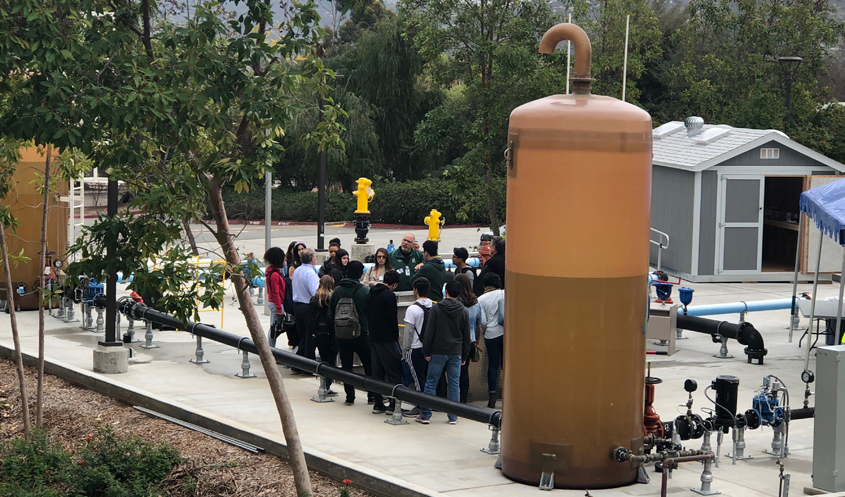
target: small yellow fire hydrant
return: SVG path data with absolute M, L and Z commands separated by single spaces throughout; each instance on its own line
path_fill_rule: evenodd
M 357 196 L 357 208 L 355 212 L 357 214 L 369 214 L 368 206 L 368 202 L 372 200 L 374 196 L 374 190 L 371 188 L 372 180 L 365 178 L 359 178 L 356 182 L 358 186 L 357 190 L 352 194 Z
M 442 214 L 435 209 L 432 209 L 429 216 L 424 218 L 424 222 L 429 228 L 428 240 L 439 242 L 441 241 L 440 234 L 441 227 L 445 224 L 445 218 L 442 217 Z

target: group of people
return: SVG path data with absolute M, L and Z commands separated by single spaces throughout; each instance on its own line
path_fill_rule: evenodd
M 376 251 L 372 266 L 365 272 L 363 262 L 351 260 L 337 238 L 329 241 L 329 258 L 318 268 L 315 251 L 301 242 L 292 242 L 286 252 L 275 246 L 265 253 L 265 279 L 271 315 L 271 331 L 277 321 L 283 320 L 289 344 L 301 356 L 315 360 L 317 350 L 324 361 L 334 366 L 339 355 L 342 370 L 352 372 L 354 355 L 359 355 L 366 375 L 375 379 L 413 387 L 428 394 L 445 396 L 454 401 L 466 402 L 469 386 L 468 364 L 479 357 L 479 339 L 483 334 L 488 361 L 488 407 L 495 408 L 499 369 L 503 362 L 504 324 L 504 238 L 493 239 L 490 258 L 479 272 L 467 265 L 468 251 L 464 248 L 455 248 L 452 257 L 456 273 L 447 272 L 436 241 L 426 240 L 418 250 L 414 234 L 404 235 L 399 247 L 391 253 L 382 247 Z M 396 291 L 413 291 L 415 301 L 407 309 L 402 330 L 398 323 Z M 368 403 L 373 405 L 373 413 L 393 414 L 396 408 L 393 398 L 386 403 L 380 394 L 368 392 Z M 403 411 L 403 415 L 415 418 L 418 423 L 429 424 L 432 412 L 422 405 Z M 357 393 L 351 385 L 344 385 L 347 405 L 354 405 Z M 331 388 L 331 380 L 327 379 L 327 396 L 338 395 Z M 276 346 L 276 335 L 269 333 L 270 346 Z M 455 424 L 458 418 L 449 414 L 449 424 Z M 307 374 L 293 369 L 294 374 Z

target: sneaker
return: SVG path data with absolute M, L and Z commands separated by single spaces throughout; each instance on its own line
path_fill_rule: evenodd
M 456 425 L 458 421 L 457 419 L 449 419 L 448 422 L 448 424 L 452 425 Z
M 352 406 L 354 403 L 355 398 L 349 398 L 347 397 L 345 401 L 345 405 L 350 406 Z
M 390 402 L 389 404 L 385 406 L 385 414 L 390 415 L 394 414 L 395 410 L 395 402 Z
M 430 424 L 430 420 L 428 418 L 424 418 L 420 415 L 418 415 L 415 417 L 415 421 L 418 423 L 427 425 Z
M 385 413 L 386 409 L 384 405 L 377 403 L 373 405 L 372 413 L 375 414 L 381 414 Z
M 401 414 L 405 417 L 415 417 L 419 415 L 420 411 L 418 407 L 414 407 L 414 408 L 407 410 L 409 409 L 403 409 Z
M 338 396 L 338 393 L 330 389 L 326 391 L 326 397 L 334 397 Z
M 375 399 L 372 397 L 368 397 L 368 402 L 367 400 L 368 405 L 373 405 L 375 403 Z

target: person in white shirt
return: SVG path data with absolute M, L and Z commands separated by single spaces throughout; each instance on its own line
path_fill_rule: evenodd
M 483 277 L 484 292 L 478 299 L 478 304 L 480 308 L 479 324 L 484 331 L 485 347 L 488 357 L 488 408 L 495 408 L 497 397 L 497 383 L 499 372 L 499 368 L 503 366 L 504 327 L 499 318 L 500 301 L 504 301 L 505 293 L 501 286 L 501 280 L 498 274 L 490 272 Z
M 295 323 L 300 341 L 296 354 L 313 360 L 316 358 L 316 343 L 310 328 L 311 318 L 310 300 L 315 295 L 318 288 L 320 278 L 315 267 L 316 259 L 313 249 L 305 248 L 300 254 L 302 265 L 299 270 L 295 271 L 292 280 L 292 298 L 294 305 Z M 291 370 L 296 374 L 308 374 L 295 369 Z
M 432 306 L 432 302 L 428 297 L 431 285 L 428 279 L 423 276 L 413 281 L 413 290 L 416 300 L 406 311 L 404 322 L 404 330 L 402 338 L 402 347 L 403 357 L 409 369 L 413 386 L 418 391 L 423 391 L 427 375 L 427 362 L 423 354 L 421 337 L 423 333 L 425 320 Z M 409 410 L 403 410 L 403 416 L 416 417 L 419 413 L 419 406 Z

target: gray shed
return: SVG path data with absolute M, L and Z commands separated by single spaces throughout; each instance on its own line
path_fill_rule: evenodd
M 791 281 L 798 242 L 799 198 L 802 191 L 828 182 L 845 170 L 845 166 L 793 141 L 780 131 L 737 128 L 724 125 L 705 125 L 700 118 L 690 118 L 683 122 L 675 121 L 664 124 L 653 130 L 653 167 L 651 213 L 651 227 L 669 235 L 669 248 L 662 251 L 661 264 L 665 271 L 691 281 Z M 802 238 L 803 254 L 812 253 L 808 248 L 818 247 L 813 225 Z M 805 256 L 801 262 L 801 272 L 815 271 L 815 261 L 807 261 Z M 652 245 L 650 264 L 656 266 L 658 254 L 657 245 Z M 652 239 L 658 241 L 661 237 L 652 231 Z M 831 260 L 836 260 L 838 254 L 830 254 Z

